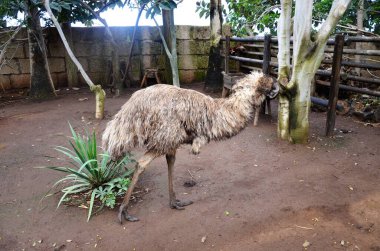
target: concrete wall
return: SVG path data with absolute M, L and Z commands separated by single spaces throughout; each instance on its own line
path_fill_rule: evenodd
M 181 83 L 190 83 L 203 80 L 207 71 L 210 32 L 208 27 L 177 26 L 177 39 L 178 59 L 180 78 Z M 73 36 L 74 51 L 85 70 L 96 84 L 103 84 L 106 80 L 106 71 L 108 62 L 111 58 L 112 48 L 105 35 L 105 29 L 102 27 L 89 27 L 81 28 L 72 28 Z M 136 38 L 137 38 L 132 55 L 132 65 L 131 69 L 134 80 L 139 81 L 143 74 L 145 68 L 158 68 L 160 71 L 160 77 L 164 80 L 163 72 L 165 65 L 165 54 L 158 31 L 156 27 L 139 27 Z M 7 89 L 29 87 L 30 72 L 29 59 L 29 53 L 26 30 L 22 30 L 17 37 L 17 41 L 13 43 L 7 52 L 6 58 L 8 59 L 7 63 L 0 71 L 0 83 Z M 65 51 L 62 43 L 55 28 L 48 28 L 44 30 L 48 52 L 48 57 L 50 68 L 54 82 L 57 87 L 63 87 L 67 85 L 67 78 L 65 60 Z M 120 47 L 120 52 L 121 60 L 126 62 L 128 55 L 132 39 L 133 27 L 110 27 L 116 41 Z M 0 43 L 7 39 L 3 35 L 0 39 Z M 80 76 L 81 85 L 84 83 Z

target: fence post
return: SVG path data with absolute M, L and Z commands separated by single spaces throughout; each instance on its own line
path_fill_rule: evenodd
M 271 36 L 270 34 L 266 34 L 264 38 L 264 44 L 263 59 L 263 63 L 262 70 L 264 74 L 270 74 L 270 70 L 271 52 Z
M 271 52 L 271 36 L 270 34 L 266 34 L 264 37 L 264 44 L 263 59 L 262 72 L 267 75 L 270 75 L 270 70 Z M 267 107 L 268 114 L 271 115 L 271 110 L 270 99 L 268 98 L 267 97 L 265 102 Z M 262 110 L 262 111 L 265 115 L 265 103 Z
M 328 108 L 326 124 L 326 136 L 333 136 L 335 126 L 336 114 L 336 106 L 338 98 L 339 88 L 340 77 L 340 73 L 342 58 L 344 43 L 344 36 L 341 34 L 337 34 L 335 37 L 335 41 L 333 59 L 331 78 Z
M 223 83 L 222 94 L 222 98 L 224 98 L 226 97 L 228 93 L 228 89 L 224 86 L 225 76 L 229 74 L 229 67 L 230 49 L 230 36 L 226 36 L 225 43 L 225 50 L 224 55 L 225 55 L 224 59 L 226 60 L 224 62 L 225 66 L 225 70 L 224 68 L 225 75 L 223 75 Z
M 225 45 L 225 73 L 228 74 L 229 74 L 229 63 L 230 47 L 230 36 L 226 36 Z

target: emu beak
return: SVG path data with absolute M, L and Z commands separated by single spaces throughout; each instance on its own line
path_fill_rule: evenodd
M 274 99 L 277 95 L 279 92 L 279 88 L 280 90 L 278 82 L 275 79 L 272 87 L 272 88 L 267 96 L 268 97 L 271 99 Z

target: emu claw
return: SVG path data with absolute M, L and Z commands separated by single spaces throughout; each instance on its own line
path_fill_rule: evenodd
M 173 209 L 182 210 L 186 209 L 183 207 L 190 205 L 194 203 L 191 201 L 185 201 L 175 200 L 170 203 L 170 207 Z
M 119 210 L 118 219 L 121 225 L 123 223 L 123 219 L 125 219 L 127 221 L 134 222 L 139 221 L 139 218 L 136 217 L 128 214 L 127 212 L 123 210 Z
M 127 221 L 134 222 L 139 221 L 139 218 L 136 217 L 128 214 L 125 214 L 124 216 Z

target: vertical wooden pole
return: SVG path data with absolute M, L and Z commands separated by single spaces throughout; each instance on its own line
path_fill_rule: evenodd
M 162 28 L 165 40 L 170 51 L 172 50 L 171 36 L 170 33 L 170 10 L 163 10 L 162 12 L 162 16 L 163 24 Z M 169 57 L 164 52 L 165 56 L 165 68 L 164 73 L 165 83 L 169 84 L 173 84 L 173 78 L 170 61 Z M 145 70 L 147 69 L 142 69 Z
M 226 36 L 225 46 L 225 50 L 224 55 L 225 53 L 225 60 L 224 65 L 225 63 L 225 70 L 224 68 L 225 75 L 223 77 L 223 83 L 222 94 L 222 98 L 225 98 L 227 95 L 229 90 L 225 87 L 224 86 L 224 79 L 227 74 L 228 77 L 229 71 L 229 65 L 230 47 L 230 36 Z
M 357 31 L 357 36 L 361 36 L 363 32 L 359 31 L 364 29 L 363 23 L 364 25 L 364 16 L 365 12 L 364 5 L 364 0 L 359 0 L 357 5 L 358 5 L 357 13 L 356 17 L 357 23 L 358 33 Z M 355 47 L 356 47 L 355 49 L 359 51 L 362 49 L 362 43 L 358 42 L 356 42 Z M 361 68 L 355 68 L 355 70 L 357 74 L 357 76 L 361 77 Z M 359 55 L 355 55 L 355 62 L 361 62 L 361 56 Z
M 225 47 L 225 73 L 228 74 L 229 74 L 229 64 L 230 48 L 230 36 L 226 36 Z
M 262 69 L 263 73 L 269 75 L 270 73 L 270 69 L 271 51 L 271 36 L 270 34 L 266 34 L 264 38 L 264 47 L 263 58 L 263 62 Z
M 266 34 L 264 37 L 264 42 L 263 61 L 262 70 L 264 74 L 269 75 L 270 75 L 270 70 L 271 52 L 271 36 L 270 34 Z M 266 103 L 268 114 L 271 115 L 271 111 L 270 100 L 269 98 L 266 98 L 262 111 L 265 115 L 265 103 Z
M 340 71 L 343 51 L 344 43 L 344 36 L 341 34 L 337 34 L 335 37 L 334 55 L 333 56 L 332 73 L 331 78 L 329 98 L 327 117 L 326 126 L 326 136 L 332 136 L 334 132 L 335 123 L 336 117 L 336 106 L 338 98 L 339 87 L 340 77 Z

